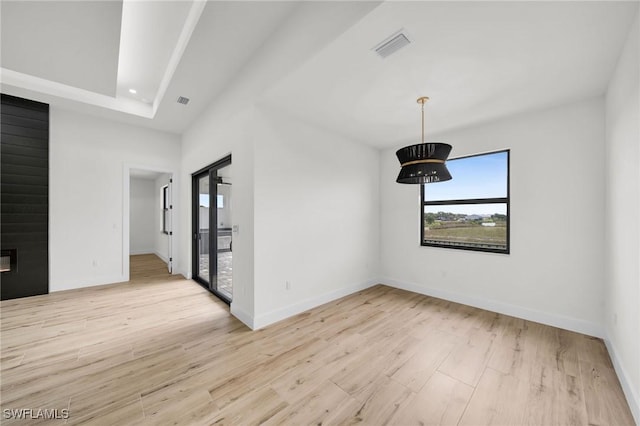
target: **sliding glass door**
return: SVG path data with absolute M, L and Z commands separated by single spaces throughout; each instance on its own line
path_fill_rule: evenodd
M 209 259 L 208 258 L 210 251 L 210 204 L 210 177 L 208 172 L 198 176 L 196 181 L 197 189 L 196 193 L 198 202 L 196 234 L 194 236 L 197 240 L 197 270 L 197 277 L 208 285 L 211 282 L 210 277 Z
M 231 300 L 232 296 L 232 250 L 233 246 L 232 237 L 232 203 L 231 164 L 221 168 L 216 171 L 216 228 L 216 274 L 217 290 L 225 297 Z
M 192 175 L 193 183 L 193 263 L 194 279 L 226 302 L 230 302 L 233 294 L 232 277 L 232 209 L 231 156 L 229 156 L 197 172 Z

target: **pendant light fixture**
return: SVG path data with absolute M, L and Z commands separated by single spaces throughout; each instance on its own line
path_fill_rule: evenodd
M 430 99 L 427 97 L 421 97 L 416 100 L 421 105 L 422 113 L 422 143 L 404 147 L 397 151 L 396 155 L 401 165 L 401 170 L 396 180 L 397 183 L 412 184 L 420 184 L 440 182 L 453 179 L 446 167 L 445 162 L 453 146 L 448 144 L 437 142 L 424 142 L 424 104 Z

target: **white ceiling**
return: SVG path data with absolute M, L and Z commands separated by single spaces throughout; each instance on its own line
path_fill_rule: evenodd
M 180 133 L 229 85 L 261 47 L 265 41 L 287 18 L 296 6 L 295 2 L 282 1 L 276 2 L 263 1 L 259 2 L 243 1 L 214 1 L 207 4 L 193 33 L 187 48 L 168 88 L 164 101 L 159 107 L 154 120 L 154 127 L 163 130 Z M 187 106 L 176 103 L 178 96 L 188 97 L 190 101 Z
M 208 106 L 216 104 L 232 86 L 246 89 L 245 98 L 264 94 L 260 100 L 300 118 L 377 147 L 389 147 L 419 139 L 419 108 L 414 99 L 423 95 L 432 97 L 426 108 L 427 135 L 524 111 L 603 94 L 638 7 L 638 2 L 592 1 L 580 2 L 390 1 L 382 4 L 357 2 L 235 1 L 50 1 L 30 2 L 2 0 L 2 92 L 108 118 L 181 134 Z M 403 27 L 413 43 L 384 60 L 370 51 L 377 43 Z M 178 95 L 191 98 L 187 106 L 176 103 Z
M 191 1 L 165 1 L 161 2 L 143 1 L 125 1 L 123 5 L 119 57 L 117 74 L 118 78 L 117 97 L 126 97 L 149 104 L 156 99 L 163 79 L 180 36 L 185 25 L 192 5 Z M 132 89 L 137 93 L 130 93 Z
M 427 135 L 516 113 L 603 94 L 638 8 L 638 2 L 428 2 L 387 2 L 377 8 L 271 90 L 268 97 L 270 102 L 289 113 L 376 147 L 390 147 L 409 142 L 420 142 L 420 108 L 415 100 L 422 95 L 432 98 L 425 108 Z M 403 27 L 413 42 L 384 60 L 370 49 Z
M 1 1 L 1 41 L 2 67 L 40 78 L 109 96 L 114 96 L 116 92 L 122 9 L 122 1 L 73 2 Z
M 1 88 L 3 93 L 25 97 L 69 109 L 180 134 L 193 121 L 221 90 L 228 86 L 251 57 L 299 4 L 287 1 L 204 1 L 198 0 L 160 1 L 45 1 L 27 2 L 2 0 L 2 59 Z M 113 42 L 107 43 L 92 34 L 93 28 L 105 26 L 117 31 L 116 53 L 110 58 L 92 56 L 83 51 L 67 63 L 64 81 L 53 77 L 46 62 L 29 68 L 22 66 L 25 58 L 44 55 L 43 49 L 38 48 L 39 40 L 48 40 L 50 58 L 66 58 L 74 48 L 60 32 L 51 29 L 50 25 L 31 25 L 32 18 L 65 16 L 71 7 L 73 19 L 66 19 L 65 25 L 73 29 L 75 39 L 85 37 L 93 53 L 111 49 Z M 82 80 L 88 72 L 85 66 L 86 61 L 95 67 L 111 67 L 110 78 L 111 90 L 107 95 L 83 84 Z M 115 19 L 103 21 L 103 8 L 119 6 L 123 13 Z M 191 99 L 187 106 L 176 103 L 179 95 Z M 29 26 L 30 32 L 20 31 L 23 26 Z M 16 53 L 11 57 L 5 55 L 5 51 Z M 134 95 L 129 89 L 137 90 Z M 24 39 L 32 40 L 25 44 Z

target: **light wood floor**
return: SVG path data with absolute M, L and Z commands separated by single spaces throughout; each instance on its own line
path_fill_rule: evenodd
M 146 424 L 332 424 L 587 425 L 625 425 L 634 423 L 602 340 L 380 285 L 322 306 L 254 333 L 228 314 L 228 307 L 192 281 L 140 281 L 1 302 L 1 408 L 69 409 L 69 424 L 87 423 L 101 425 Z
M 130 280 L 133 282 L 145 283 L 159 281 L 164 281 L 176 279 L 181 279 L 182 277 L 178 275 L 171 275 L 168 271 L 167 265 L 164 261 L 154 254 L 143 254 L 141 255 L 134 255 L 130 256 Z

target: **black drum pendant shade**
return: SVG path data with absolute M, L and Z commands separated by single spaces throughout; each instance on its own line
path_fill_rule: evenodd
M 397 150 L 396 155 L 402 167 L 400 172 L 396 180 L 397 183 L 414 184 L 421 184 L 445 181 L 453 179 L 444 163 L 453 147 L 448 144 L 435 142 L 412 145 Z
M 401 165 L 401 170 L 396 180 L 397 183 L 410 184 L 422 184 L 446 181 L 453 178 L 446 167 L 445 162 L 452 148 L 449 144 L 437 142 L 424 142 L 424 103 L 429 99 L 426 97 L 421 97 L 416 101 L 422 105 L 422 143 L 408 146 L 402 148 L 397 151 L 396 155 Z

